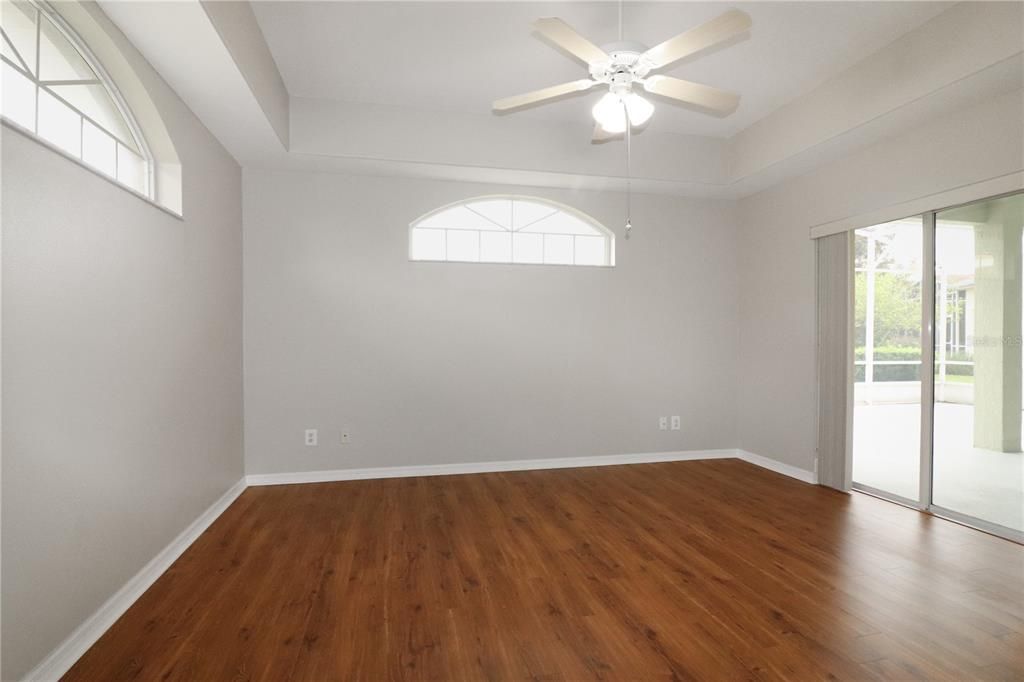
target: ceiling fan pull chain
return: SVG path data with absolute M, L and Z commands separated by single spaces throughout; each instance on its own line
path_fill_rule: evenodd
M 626 117 L 626 179 L 627 183 L 625 237 L 626 241 L 630 239 L 632 227 L 631 220 L 631 132 L 632 126 L 627 113 Z M 625 104 L 623 106 L 625 110 Z

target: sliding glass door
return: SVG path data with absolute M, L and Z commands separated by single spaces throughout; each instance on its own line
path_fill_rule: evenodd
M 1022 322 L 1024 283 L 1022 279 L 1024 194 L 980 202 L 940 212 L 936 215 L 935 248 L 935 378 L 932 503 L 936 508 L 1024 533 L 1024 455 L 1022 451 Z
M 855 234 L 853 348 L 853 487 L 958 520 L 1019 540 L 1024 540 L 1024 348 L 1022 342 L 1024 307 L 1024 193 L 987 200 L 859 230 Z
M 853 481 L 856 487 L 885 494 L 911 504 L 919 499 L 921 415 L 922 243 L 922 218 L 916 217 L 857 230 L 855 234 L 854 377 Z

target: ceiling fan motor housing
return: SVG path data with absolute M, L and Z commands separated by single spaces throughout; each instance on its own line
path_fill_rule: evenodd
M 630 90 L 633 83 L 642 81 L 652 67 L 641 57 L 647 50 L 646 46 L 635 42 L 626 41 L 608 44 L 601 48 L 608 54 L 608 59 L 589 64 L 590 75 L 596 81 L 611 85 L 613 93 L 617 90 L 626 91 Z

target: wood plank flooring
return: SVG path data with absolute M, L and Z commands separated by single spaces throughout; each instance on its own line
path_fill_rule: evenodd
M 249 488 L 77 663 L 65 680 L 505 680 L 1024 679 L 1024 547 L 864 495 L 847 495 L 801 483 L 733 459 L 692 462 Z

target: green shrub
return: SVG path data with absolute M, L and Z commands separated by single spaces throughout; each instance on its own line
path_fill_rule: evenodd
M 920 380 L 920 365 L 879 365 L 875 364 L 873 377 L 875 382 L 896 381 L 915 381 Z M 879 346 L 874 348 L 874 361 L 919 361 L 921 357 L 919 346 Z M 946 372 L 947 376 L 973 376 L 973 366 L 967 365 L 946 365 Z M 953 361 L 970 361 L 974 358 L 962 352 L 948 354 L 947 359 Z M 862 382 L 865 377 L 865 368 L 862 364 L 855 368 L 855 381 Z M 865 347 L 856 347 L 855 352 L 855 359 L 862 362 L 865 358 Z
M 920 349 L 916 346 L 876 346 L 874 349 L 874 358 L 876 361 L 885 360 L 895 360 L 899 361 L 920 360 Z M 857 347 L 855 350 L 855 359 L 862 362 L 865 358 L 865 347 Z

